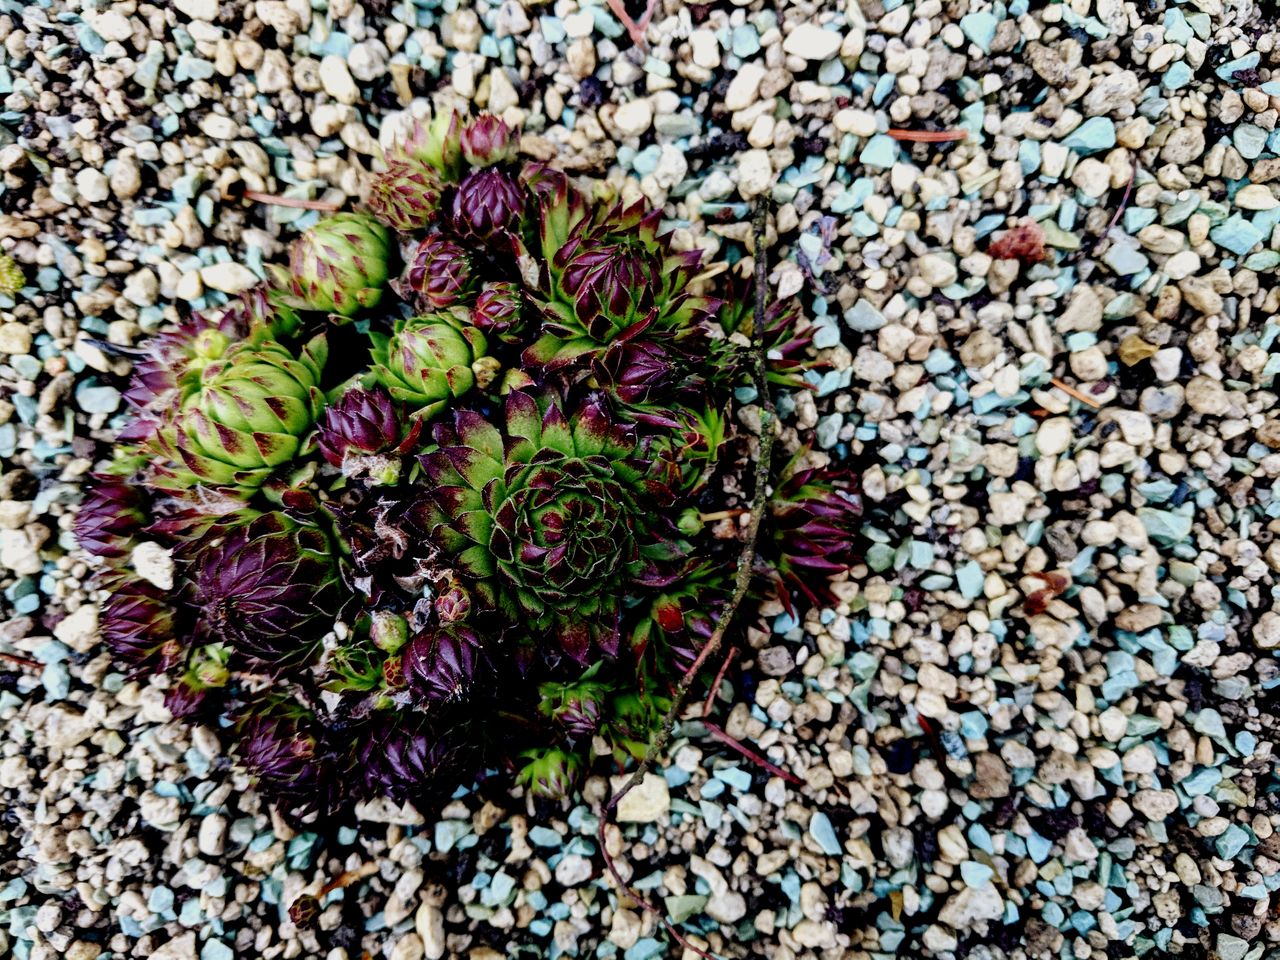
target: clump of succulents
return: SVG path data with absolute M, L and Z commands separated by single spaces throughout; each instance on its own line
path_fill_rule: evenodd
M 75 523 L 81 545 L 103 560 L 103 638 L 128 671 L 167 673 L 174 715 L 220 717 L 245 769 L 295 813 L 380 794 L 424 804 L 442 801 L 482 771 L 506 770 L 536 797 L 562 797 L 594 762 L 626 764 L 642 754 L 677 682 L 709 638 L 731 595 L 744 515 L 752 497 L 751 434 L 736 427 L 738 398 L 752 399 L 750 339 L 764 341 L 771 382 L 792 390 L 808 386 L 807 337 L 794 304 L 771 304 L 757 332 L 748 286 L 704 277 L 699 251 L 675 249 L 657 211 L 600 200 L 546 165 L 519 162 L 516 133 L 499 119 L 443 113 L 415 127 L 370 186 L 369 211 L 333 215 L 308 227 L 263 286 L 149 339 L 138 359 L 114 458 L 101 465 Z M 861 510 L 855 478 L 802 458 L 779 475 L 760 539 L 756 596 L 824 598 L 824 581 L 850 564 Z M 144 579 L 143 552 L 169 551 L 176 571 L 172 588 Z

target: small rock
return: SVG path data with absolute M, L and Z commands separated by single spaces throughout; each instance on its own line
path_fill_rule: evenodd
M 950 256 L 938 253 L 928 253 L 918 258 L 916 262 L 917 271 L 920 277 L 933 288 L 942 288 L 955 283 L 958 278 L 958 272 L 956 264 Z
M 446 949 L 444 914 L 439 906 L 424 902 L 418 909 L 415 918 L 415 929 L 423 945 L 425 957 L 429 960 L 439 960 L 445 955 Z
M 756 102 L 766 73 L 764 66 L 753 61 L 744 64 L 730 83 L 725 94 L 724 105 L 726 109 L 732 112 L 743 110 Z
M 958 931 L 966 930 L 983 921 L 992 921 L 1000 919 L 1004 913 L 1004 903 L 999 893 L 994 886 L 989 884 L 980 887 L 964 889 L 949 898 L 939 913 L 939 921 Z
M 224 851 L 228 828 L 228 821 L 226 816 L 216 813 L 205 816 L 201 822 L 198 834 L 198 848 L 202 854 L 210 856 L 220 856 Z
M 193 20 L 213 22 L 218 19 L 219 5 L 219 0 L 175 0 L 174 6 L 182 13 Z
M 557 864 L 554 875 L 557 882 L 566 888 L 573 888 L 586 882 L 591 876 L 593 872 L 593 867 L 590 860 L 580 855 L 567 855 Z
M 785 53 L 810 61 L 823 61 L 831 58 L 840 50 L 843 40 L 842 35 L 834 31 L 825 29 L 815 24 L 806 22 L 799 25 L 786 36 L 782 47 Z
M 656 822 L 666 818 L 670 810 L 670 796 L 666 780 L 660 776 L 650 773 L 645 775 L 641 782 L 624 796 L 617 806 L 617 820 L 621 822 L 642 823 Z M 614 790 L 619 789 L 626 782 L 626 778 L 617 778 Z
M 750 149 L 741 153 L 738 159 L 738 182 L 739 192 L 744 199 L 750 199 L 770 191 L 774 180 L 771 159 L 768 151 L 761 149 Z
M 77 653 L 87 653 L 92 649 L 98 638 L 99 616 L 98 606 L 92 604 L 85 604 L 59 622 L 53 631 L 55 637 Z
M 423 960 L 424 954 L 424 947 L 421 937 L 415 932 L 411 932 L 398 939 L 392 948 L 388 960 Z
M 777 677 L 783 677 L 794 668 L 795 662 L 791 649 L 785 646 L 773 646 L 762 650 L 756 659 L 762 671 L 766 676 Z
M 653 116 L 653 106 L 648 98 L 638 98 L 629 101 L 619 106 L 614 114 L 614 122 L 623 136 L 630 137 L 638 136 L 648 130 L 651 125 Z
M 136 573 L 146 581 L 163 590 L 172 590 L 174 583 L 174 566 L 171 550 L 152 541 L 144 541 L 135 546 L 132 552 L 130 562 Z
M 0 325 L 0 354 L 26 354 L 30 352 L 32 341 L 30 330 L 23 323 L 12 321 Z
M 207 136 L 215 140 L 233 140 L 239 137 L 239 126 L 230 118 L 224 115 L 210 112 L 204 115 L 199 122 L 199 128 Z
M 345 58 L 335 55 L 328 55 L 321 60 L 319 70 L 320 81 L 326 93 L 340 103 L 349 105 L 357 102 L 359 98 L 359 91 L 349 70 Z
M 1045 420 L 1038 429 L 1036 435 L 1036 447 L 1042 456 L 1056 456 L 1063 453 L 1070 447 L 1072 440 L 1072 428 L 1070 419 L 1065 417 L 1053 417 Z
M 110 195 L 110 187 L 108 179 L 101 171 L 90 167 L 86 167 L 79 171 L 75 178 L 76 190 L 82 199 L 91 203 L 100 203 L 108 199 Z
M 224 293 L 233 294 L 245 291 L 258 284 L 259 278 L 247 266 L 234 262 L 226 262 L 203 267 L 200 271 L 200 276 L 205 286 Z

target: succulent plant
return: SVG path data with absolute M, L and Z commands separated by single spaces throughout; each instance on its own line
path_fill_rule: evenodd
M 200 613 L 202 628 L 213 638 L 275 670 L 313 660 L 321 636 L 329 630 L 338 611 L 341 594 L 332 540 L 318 525 L 294 520 L 277 510 L 248 518 L 234 518 L 210 530 L 192 571 L 194 601 Z
M 421 458 L 431 484 L 427 498 L 417 504 L 416 521 L 442 547 L 487 606 L 496 607 L 515 623 L 527 618 L 530 628 L 553 634 L 569 657 L 585 662 L 593 642 L 609 654 L 618 650 L 621 585 L 630 577 L 638 577 L 662 550 L 636 535 L 644 514 L 637 499 L 643 492 L 650 498 L 658 491 L 647 488 L 644 470 L 631 462 L 637 449 L 634 436 L 610 419 L 599 402 L 589 400 L 567 418 L 558 400 L 515 391 L 506 398 L 505 435 L 474 412 L 456 411 L 452 425 L 437 425 L 435 436 L 440 449 Z M 656 509 L 661 501 L 647 500 L 645 510 Z
M 235 729 L 239 739 L 237 752 L 241 761 L 253 776 L 276 796 L 286 797 L 313 806 L 329 788 L 325 784 L 331 776 L 322 742 L 320 723 L 313 713 L 298 703 L 281 696 L 272 696 L 247 705 L 236 720 Z
M 146 440 L 154 434 L 159 425 L 200 388 L 201 376 L 205 368 L 222 358 L 229 348 L 246 337 L 253 328 L 269 329 L 272 310 L 261 290 L 247 293 L 227 308 L 193 315 L 175 328 L 158 333 L 147 341 L 134 365 L 134 370 L 124 397 L 138 414 L 138 419 L 121 434 L 124 439 Z
M 412 692 L 431 703 L 455 701 L 465 697 L 480 666 L 481 640 L 473 630 L 460 623 L 451 623 L 428 629 L 416 635 L 405 650 L 402 662 L 406 682 Z
M 798 330 L 800 315 L 799 305 L 795 299 L 771 301 L 765 308 L 760 340 L 764 349 L 767 379 L 778 386 L 793 389 L 813 389 L 805 378 L 805 373 L 818 364 L 803 357 L 813 340 L 814 326 L 802 331 Z M 752 362 L 751 351 L 747 345 L 754 336 L 755 306 L 749 283 L 743 277 L 729 280 L 718 314 L 719 325 L 726 336 L 715 341 L 716 355 L 713 367 L 726 382 L 740 379 Z
M 432 724 L 416 717 L 411 719 L 387 720 L 371 723 L 364 734 L 355 754 L 358 774 L 370 795 L 384 794 L 398 802 L 409 801 L 429 805 L 447 798 L 460 784 L 473 775 L 478 765 L 478 752 L 467 740 L 462 728 Z
M 119 573 L 105 577 L 102 584 L 109 592 L 100 612 L 100 628 L 103 640 L 116 658 L 132 666 L 154 665 L 161 668 L 177 662 L 181 651 L 177 616 L 164 591 L 139 577 Z
M 448 587 L 435 597 L 433 604 L 433 610 L 441 623 L 448 624 L 466 620 L 472 610 L 472 604 L 470 594 L 464 587 L 457 583 L 451 583 Z
M 341 469 L 347 477 L 368 476 L 375 482 L 387 485 L 394 484 L 400 477 L 399 455 L 416 440 L 420 420 L 414 420 L 414 427 L 407 430 L 402 424 L 398 405 L 383 388 L 377 387 L 371 390 L 349 389 L 325 409 L 317 428 L 316 440 L 319 451 L 327 462 Z
M 473 257 L 461 244 L 440 234 L 430 234 L 420 242 L 406 269 L 404 281 L 408 289 L 416 293 L 427 310 L 441 310 L 459 303 L 469 297 L 474 287 Z
M 502 120 L 440 112 L 387 151 L 364 212 L 326 217 L 301 235 L 267 282 L 144 342 L 127 396 L 132 416 L 74 524 L 79 539 L 107 562 L 101 633 L 117 658 L 132 669 L 166 673 L 170 710 L 240 735 L 239 758 L 288 817 L 378 795 L 429 807 L 443 804 L 481 770 L 510 770 L 535 798 L 565 797 L 601 752 L 623 765 L 643 755 L 669 704 L 663 696 L 697 659 L 733 593 L 755 448 L 746 386 L 754 385 L 753 337 L 766 345 L 770 381 L 790 389 L 810 386 L 809 338 L 795 302 L 767 307 L 760 332 L 747 286 L 700 275 L 700 255 L 659 234 L 660 212 L 618 204 L 607 184 L 585 193 L 552 165 L 517 161 L 517 136 Z M 762 529 L 753 598 L 819 590 L 814 580 L 853 559 L 860 510 L 855 478 L 832 468 L 802 471 L 792 466 L 780 478 Z M 174 589 L 161 590 L 125 569 L 144 541 L 174 560 Z M 318 913 L 325 891 L 300 902 L 299 921 Z
M 323 335 L 308 342 L 297 357 L 276 340 L 244 341 L 202 370 L 200 386 L 152 439 L 155 451 L 169 461 L 157 469 L 157 486 L 172 491 L 185 491 L 199 485 L 250 489 L 260 486 L 276 468 L 294 461 L 324 404 L 319 384 L 328 349 Z
M 459 235 L 486 242 L 495 240 L 498 236 L 518 229 L 525 208 L 526 195 L 516 180 L 509 174 L 497 169 L 474 170 L 459 185 L 454 194 L 451 211 L 453 228 Z
M 303 233 L 292 245 L 288 270 L 278 268 L 272 272 L 276 285 L 290 297 L 292 304 L 304 309 L 329 312 L 344 317 L 351 317 L 363 309 L 376 306 L 381 300 L 389 275 L 389 262 L 393 253 L 391 237 L 384 226 L 366 213 L 338 213 L 324 219 Z
M 581 775 L 582 761 L 577 755 L 558 748 L 525 751 L 521 756 L 524 762 L 517 775 L 517 782 L 524 786 L 534 797 L 544 800 L 559 800 L 569 795 Z
M 657 233 L 660 211 L 646 212 L 640 204 L 593 213 L 584 197 L 571 189 L 544 196 L 539 211 L 537 243 L 541 261 L 536 294 L 544 314 L 543 333 L 523 354 L 526 364 L 555 369 L 600 353 L 614 343 L 630 341 L 642 336 L 654 340 L 676 341 L 696 335 L 700 324 L 709 317 L 718 304 L 689 290 L 702 256 L 699 251 L 676 252 Z
M 403 146 L 405 153 L 441 172 L 452 182 L 457 180 L 463 168 L 462 140 L 464 129 L 464 120 L 455 110 L 437 112 L 427 125 L 415 123 L 413 133 Z
M 764 552 L 785 584 L 799 590 L 810 602 L 819 603 L 830 595 L 818 580 L 846 571 L 857 559 L 856 547 L 861 526 L 863 507 L 855 476 L 847 471 L 827 468 L 799 468 L 802 452 L 783 469 L 781 482 L 769 500 L 767 536 L 762 537 Z
M 405 403 L 416 416 L 429 420 L 443 409 L 447 403 L 464 395 L 475 386 L 476 378 L 472 365 L 487 352 L 487 343 L 483 334 L 470 323 L 464 310 L 456 309 L 398 321 L 391 336 L 373 333 L 373 377 L 397 400 Z
M 174 717 L 183 718 L 193 716 L 207 708 L 212 694 L 225 688 L 230 678 L 228 667 L 229 653 L 221 644 L 210 644 L 193 651 L 186 667 L 173 686 L 166 692 L 165 701 L 166 707 Z
M 133 538 L 148 524 L 149 516 L 147 497 L 138 485 L 100 474 L 89 488 L 76 514 L 73 533 L 81 547 L 95 556 L 114 559 L 127 555 L 133 546 Z
M 473 167 L 487 167 L 509 163 L 515 159 L 518 147 L 518 137 L 507 123 L 490 114 L 484 114 L 467 124 L 461 131 L 460 144 L 462 156 Z
M 609 685 L 598 679 L 601 664 L 597 663 L 582 674 L 578 680 L 566 683 L 550 682 L 539 686 L 539 711 L 562 727 L 569 736 L 576 738 L 589 738 L 599 730 L 607 707 Z
M 510 282 L 499 281 L 485 284 L 477 296 L 470 315 L 471 323 L 487 335 L 506 343 L 516 343 L 526 317 L 522 295 L 518 285 Z

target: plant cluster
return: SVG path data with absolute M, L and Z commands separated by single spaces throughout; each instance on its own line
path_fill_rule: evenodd
M 127 392 L 132 414 L 76 517 L 79 542 L 104 560 L 102 634 L 117 658 L 137 672 L 166 672 L 172 713 L 220 718 L 243 763 L 269 792 L 299 812 L 381 794 L 430 806 L 486 770 L 508 770 L 536 796 L 562 797 L 596 756 L 621 763 L 642 755 L 674 683 L 695 659 L 731 592 L 752 437 L 737 425 L 736 396 L 751 400 L 752 337 L 765 342 L 771 382 L 802 389 L 808 364 L 794 306 L 774 304 L 757 322 L 745 286 L 727 282 L 716 297 L 696 251 L 674 250 L 656 212 L 594 196 L 545 164 L 519 162 L 515 134 L 497 118 L 439 114 L 387 157 L 364 212 L 336 214 L 307 229 L 263 286 L 147 341 Z M 760 591 L 821 593 L 827 576 L 849 565 L 861 507 L 853 477 L 835 470 L 788 470 L 779 479 L 760 544 Z M 134 569 L 134 549 L 144 541 L 170 549 L 176 588 L 163 590 Z

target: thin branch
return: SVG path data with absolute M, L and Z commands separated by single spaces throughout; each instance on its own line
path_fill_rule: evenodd
M 1117 225 L 1127 206 L 1135 183 L 1138 170 L 1138 164 L 1135 159 L 1131 167 L 1131 172 L 1119 205 L 1102 236 L 1104 237 Z
M 1070 396 L 1096 409 L 1101 407 L 1101 404 L 1097 401 L 1057 378 L 1051 378 L 1050 383 Z
M 645 778 L 669 742 L 676 722 L 695 682 L 707 660 L 718 651 L 738 609 L 746 597 L 753 579 L 757 540 L 766 504 L 774 438 L 776 412 L 768 385 L 765 354 L 762 338 L 767 302 L 767 283 L 768 269 L 766 239 L 768 220 L 768 202 L 762 197 L 757 203 L 753 218 L 755 307 L 754 314 L 751 375 L 761 409 L 759 447 L 755 470 L 755 486 L 748 525 L 737 561 L 734 591 L 715 628 L 692 665 L 683 676 L 673 692 L 671 705 L 637 768 L 621 789 L 614 793 L 601 812 L 597 834 L 601 851 L 610 874 L 621 889 L 643 909 L 657 916 L 670 934 L 684 947 L 709 960 L 715 960 L 711 955 L 691 945 L 666 918 L 663 912 L 640 896 L 623 879 L 605 845 L 605 831 L 620 801 Z
M 702 715 L 704 719 L 710 716 L 718 691 L 729 666 L 738 651 L 738 647 L 731 647 L 728 652 L 711 686 L 703 706 Z
M 32 669 L 40 670 L 43 669 L 44 665 L 35 660 L 4 652 L 0 652 L 0 658 L 13 663 Z
M 969 131 L 965 130 L 922 131 L 897 128 L 889 128 L 887 132 L 891 138 L 901 141 L 937 143 L 965 140 L 969 137 Z
M 734 749 L 748 759 L 775 775 L 797 786 L 803 786 L 803 782 L 794 774 L 774 764 L 766 758 L 747 747 L 741 742 L 732 737 L 718 725 L 704 718 L 703 725 L 712 736 Z
M 264 204 L 325 212 L 336 212 L 341 209 L 341 204 L 326 201 L 287 197 L 264 193 L 257 191 L 247 190 L 241 195 L 245 199 Z
M 634 44 L 642 48 L 647 47 L 646 32 L 656 8 L 657 0 L 648 0 L 645 12 L 639 21 L 634 20 L 626 9 L 624 0 L 606 0 L 609 8 L 625 28 Z

